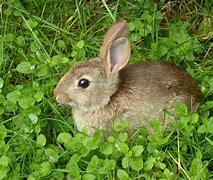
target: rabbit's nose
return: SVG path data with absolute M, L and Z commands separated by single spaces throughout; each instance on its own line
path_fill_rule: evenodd
M 71 100 L 69 96 L 66 94 L 68 93 L 60 92 L 56 89 L 54 91 L 54 95 L 56 99 L 57 102 L 62 104 L 66 104 L 70 102 L 71 102 Z

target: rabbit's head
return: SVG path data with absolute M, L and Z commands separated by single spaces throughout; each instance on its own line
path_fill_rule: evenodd
M 77 108 L 83 111 L 95 111 L 109 103 L 111 96 L 115 93 L 118 88 L 119 78 L 119 70 L 123 68 L 128 62 L 131 53 L 129 40 L 127 39 L 128 33 L 127 23 L 124 19 L 112 25 L 112 26 L 107 32 L 104 38 L 103 44 L 102 44 L 99 57 L 85 61 L 79 62 L 66 73 L 60 80 L 57 86 L 54 91 L 54 95 L 59 103 L 67 104 L 74 108 Z

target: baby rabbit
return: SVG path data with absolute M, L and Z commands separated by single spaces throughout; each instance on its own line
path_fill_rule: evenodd
M 73 67 L 62 77 L 54 91 L 57 103 L 66 104 L 72 107 L 72 113 L 78 130 L 81 131 L 84 127 L 88 128 L 90 135 L 96 129 L 100 129 L 109 130 L 113 121 L 117 121 L 128 120 L 131 128 L 136 128 L 140 126 L 148 127 L 148 121 L 152 119 L 158 119 L 164 127 L 168 126 L 170 120 L 174 118 L 172 114 L 172 104 L 176 102 L 182 102 L 186 104 L 191 111 L 196 111 L 201 100 L 201 93 L 195 81 L 185 72 L 175 65 L 162 61 L 156 61 L 134 64 L 127 64 L 131 55 L 130 43 L 128 39 L 128 26 L 124 19 L 113 24 L 106 34 L 102 45 L 100 49 L 100 53 L 99 57 L 78 63 Z M 166 110 L 170 113 L 165 113 Z

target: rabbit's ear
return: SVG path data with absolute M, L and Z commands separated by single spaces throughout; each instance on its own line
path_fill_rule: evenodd
M 121 37 L 111 42 L 111 44 L 109 45 L 106 57 L 104 61 L 105 61 L 105 67 L 108 73 L 112 73 L 117 72 L 121 69 L 128 63 L 130 56 L 131 52 L 129 40 L 125 37 Z
M 107 52 L 109 44 L 113 41 L 121 37 L 127 37 L 128 35 L 128 25 L 126 21 L 124 20 L 120 20 L 122 21 L 119 21 L 113 24 L 109 30 L 107 32 L 104 37 L 104 40 L 102 45 L 100 49 L 100 55 L 99 55 L 101 59 L 105 59 Z

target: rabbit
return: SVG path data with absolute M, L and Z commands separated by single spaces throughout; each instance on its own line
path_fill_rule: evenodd
M 99 57 L 77 63 L 61 78 L 54 90 L 54 94 L 57 102 L 63 104 L 71 106 L 74 120 L 78 130 L 81 131 L 86 127 L 91 135 L 95 129 L 110 130 L 113 122 L 120 122 L 128 119 L 130 128 L 134 129 L 142 126 L 147 127 L 150 119 L 158 119 L 165 129 L 169 126 L 169 122 L 174 118 L 172 108 L 172 103 L 179 102 L 185 103 L 192 112 L 196 111 L 201 101 L 201 92 L 196 82 L 184 71 L 176 65 L 163 61 L 152 61 L 133 64 L 128 64 L 131 52 L 130 43 L 128 39 L 128 23 L 124 20 L 120 20 L 112 25 L 105 35 L 103 43 L 100 49 Z M 165 113 L 166 110 L 171 113 Z

